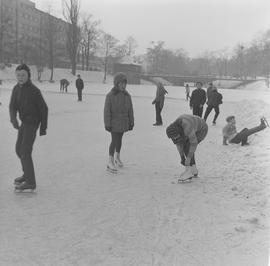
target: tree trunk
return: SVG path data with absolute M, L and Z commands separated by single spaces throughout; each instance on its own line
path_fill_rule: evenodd
M 52 63 L 51 70 L 50 82 L 54 81 L 53 80 L 54 68 Z

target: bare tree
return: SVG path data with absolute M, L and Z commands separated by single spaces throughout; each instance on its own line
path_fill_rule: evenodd
M 128 36 L 125 42 L 126 50 L 126 54 L 130 56 L 134 55 L 135 53 L 135 51 L 138 46 L 137 42 L 136 41 L 132 36 Z
M 111 35 L 104 32 L 102 40 L 103 41 L 104 59 L 104 76 L 103 83 L 106 83 L 107 71 L 108 64 L 109 58 L 110 57 L 115 53 L 115 51 L 114 49 L 118 41 L 118 40 Z
M 72 70 L 72 74 L 75 75 L 76 74 L 77 62 L 77 56 L 79 45 L 81 38 L 81 31 L 79 26 L 79 22 L 80 8 L 79 0 L 63 0 L 63 14 L 68 23 L 69 23 L 67 31 L 67 48 L 69 55 L 71 63 Z
M 83 68 L 84 70 L 84 65 L 86 66 L 86 70 L 89 70 L 89 67 L 90 55 L 94 53 L 97 47 L 97 40 L 99 36 L 99 33 L 98 26 L 100 23 L 100 21 L 93 21 L 92 19 L 93 15 L 89 15 L 85 17 L 84 16 L 82 23 L 82 31 L 81 29 L 82 35 L 81 45 L 82 61 Z

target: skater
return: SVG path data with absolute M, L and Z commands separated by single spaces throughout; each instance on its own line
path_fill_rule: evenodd
M 209 98 L 209 96 L 213 89 L 217 87 L 214 87 L 212 82 L 210 82 L 208 87 L 207 90 L 206 95 L 207 93 L 207 98 Z
M 163 109 L 165 98 L 165 94 L 167 94 L 168 93 L 161 82 L 158 82 L 157 85 L 156 96 L 154 100 L 152 102 L 153 106 L 155 103 L 156 119 L 156 123 L 152 124 L 155 126 L 158 126 L 163 125 L 161 114 L 162 109 Z
M 190 107 L 193 111 L 193 115 L 198 115 L 196 116 L 202 117 L 203 109 L 203 107 L 206 101 L 206 94 L 204 90 L 202 88 L 202 84 L 201 82 L 197 82 L 196 85 L 197 88 L 192 92 L 190 100 Z
M 220 112 L 219 107 L 220 104 L 222 104 L 222 100 L 223 96 L 218 92 L 216 87 L 213 87 L 211 92 L 210 92 L 208 97 L 207 104 L 208 105 L 205 112 L 204 116 L 204 120 L 206 121 L 209 114 L 210 114 L 213 108 L 215 111 L 215 115 L 212 123 L 214 124 L 212 125 L 216 125 L 216 121 L 218 116 Z
M 198 171 L 196 167 L 195 157 L 195 153 L 197 146 L 206 136 L 208 131 L 208 127 L 205 121 L 200 117 L 188 114 L 183 114 L 178 117 L 174 122 L 167 127 L 166 132 L 168 138 L 172 139 L 173 143 L 177 146 L 178 151 L 181 158 L 181 164 L 185 166 L 185 171 L 180 175 L 179 182 L 187 180 L 198 176 Z
M 268 126 L 268 123 L 265 118 L 261 118 L 260 121 L 260 125 L 251 129 L 245 128 L 238 133 L 236 129 L 236 123 L 235 116 L 229 116 L 226 118 L 227 124 L 223 129 L 223 145 L 228 145 L 227 141 L 230 143 L 237 144 L 241 143 L 241 146 L 249 145 L 248 140 L 248 136 L 249 136 L 258 132 L 264 129 Z
M 84 83 L 83 80 L 82 80 L 80 75 L 78 74 L 77 76 L 76 85 L 78 96 L 78 101 L 82 101 L 82 91 L 84 87 Z
M 190 88 L 188 84 L 185 85 L 186 101 L 188 101 L 190 97 L 189 93 L 190 95 Z
M 60 92 L 64 92 L 64 90 L 67 94 L 68 90 L 67 89 L 70 83 L 69 82 L 67 79 L 61 79 L 60 82 Z
M 13 89 L 9 106 L 10 116 L 10 120 L 13 126 L 18 132 L 16 147 L 16 154 L 20 159 L 23 171 L 23 175 L 20 177 L 15 179 L 14 182 L 16 186 L 15 188 L 21 191 L 28 189 L 36 189 L 36 181 L 32 157 L 32 150 L 38 128 L 40 136 L 46 135 L 48 111 L 48 108 L 39 89 L 32 84 L 30 70 L 28 66 L 24 64 L 17 66 L 16 71 L 17 84 Z M 20 126 L 17 118 L 17 112 L 21 121 Z
M 109 161 L 107 166 L 107 170 L 113 173 L 117 173 L 117 169 L 116 166 L 123 167 L 123 164 L 120 158 L 120 154 L 122 143 L 123 133 L 133 129 L 134 125 L 134 120 L 132 100 L 130 94 L 126 91 L 127 81 L 127 76 L 123 73 L 117 73 L 114 78 L 114 86 L 110 92 L 106 96 L 105 104 L 104 109 L 104 122 L 106 131 L 111 132 L 111 141 L 109 149 Z

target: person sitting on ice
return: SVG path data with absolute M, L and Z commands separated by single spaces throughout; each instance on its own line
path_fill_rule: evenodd
M 222 130 L 223 136 L 223 145 L 228 145 L 227 141 L 230 143 L 237 144 L 241 143 L 242 146 L 249 145 L 248 140 L 248 136 L 249 136 L 258 132 L 264 129 L 268 126 L 268 123 L 264 117 L 260 119 L 260 125 L 256 127 L 250 129 L 246 128 L 243 129 L 238 133 L 236 129 L 236 123 L 235 116 L 229 116 L 226 118 L 227 124 Z
M 181 158 L 181 164 L 185 166 L 185 170 L 180 176 L 177 182 L 181 182 L 198 176 L 198 171 L 196 167 L 195 157 L 195 153 L 197 146 L 206 136 L 208 132 L 208 126 L 206 122 L 201 118 L 197 116 L 188 114 L 184 114 L 179 116 L 176 120 L 167 127 L 166 132 L 168 138 L 172 139 L 173 143 L 177 146 L 178 151 Z

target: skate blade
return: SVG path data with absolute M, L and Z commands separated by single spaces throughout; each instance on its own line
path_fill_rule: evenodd
M 107 167 L 107 172 L 114 174 L 117 174 L 117 170 L 109 169 L 111 168 Z
M 190 183 L 192 181 L 192 177 L 190 177 L 186 179 L 178 179 L 177 182 L 179 184 L 186 183 Z
M 36 191 L 36 189 L 21 189 L 15 188 L 14 191 L 16 193 L 35 193 Z

